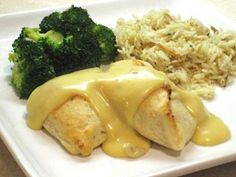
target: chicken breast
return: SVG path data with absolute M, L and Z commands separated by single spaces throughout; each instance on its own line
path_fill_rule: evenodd
M 141 134 L 145 137 L 157 143 L 174 150 L 182 150 L 187 142 L 190 140 L 194 133 L 198 122 L 190 113 L 184 105 L 178 98 L 174 98 L 173 94 L 171 89 L 166 87 L 153 92 L 148 98 L 146 98 L 137 111 L 134 118 L 134 128 Z
M 205 123 L 201 130 L 202 122 L 219 120 L 206 110 L 202 102 L 198 96 L 191 92 L 183 90 L 174 85 L 167 77 L 164 73 L 154 70 L 149 64 L 136 60 L 123 60 L 111 64 L 107 70 L 102 70 L 99 68 L 92 68 L 75 72 L 55 78 L 34 90 L 27 102 L 27 108 L 28 114 L 27 123 L 30 128 L 37 130 L 43 127 L 53 136 L 72 154 L 79 154 L 86 156 L 92 153 L 93 149 L 102 144 L 103 151 L 109 155 L 116 157 L 138 157 L 148 152 L 150 145 L 150 140 L 171 149 L 178 151 L 183 149 L 190 139 L 200 131 L 199 136 L 201 140 L 199 144 L 203 144 L 209 140 L 209 135 L 204 136 Z M 215 133 L 215 128 L 210 126 L 211 130 L 210 135 L 214 143 L 222 142 L 222 138 Z M 227 140 L 231 136 L 221 121 L 217 121 L 216 125 L 226 132 L 223 141 Z M 198 128 L 195 134 L 196 126 Z
M 82 156 L 86 156 L 92 153 L 92 150 L 98 146 L 105 141 L 106 137 L 106 132 L 104 126 L 100 120 L 97 116 L 95 112 L 90 106 L 89 102 L 81 97 L 77 96 L 72 98 L 56 110 L 51 113 L 44 122 L 43 127 L 62 144 L 65 148 L 67 150 L 72 154 L 81 154 Z
M 179 100 L 172 97 L 170 88 L 162 88 L 154 92 L 146 98 L 137 111 L 134 118 L 134 128 L 143 136 L 157 143 L 174 150 L 179 150 L 183 149 L 185 145 L 191 138 L 197 125 L 197 120 L 191 115 L 187 109 Z M 68 101 L 63 105 L 48 116 L 43 125 L 46 130 L 53 136 L 58 139 L 63 146 L 72 154 L 80 154 L 84 156 L 91 154 L 93 149 L 102 144 L 106 139 L 106 131 L 103 124 L 95 112 L 90 106 L 89 102 L 82 97 L 76 96 Z

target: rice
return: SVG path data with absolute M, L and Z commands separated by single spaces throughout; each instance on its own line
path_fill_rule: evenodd
M 165 72 L 172 81 L 179 86 L 185 89 L 194 91 L 195 92 L 204 98 L 209 99 L 214 98 L 214 86 L 216 85 L 224 87 L 230 84 L 234 76 L 236 76 L 236 32 L 219 30 L 213 27 L 208 28 L 196 19 L 192 18 L 183 21 L 179 16 L 177 17 L 170 14 L 168 10 L 162 10 L 158 11 L 152 10 L 142 17 L 135 17 L 130 20 L 119 19 L 114 30 L 116 36 L 119 54 L 118 59 L 138 59 L 146 61 L 153 65 L 155 69 Z

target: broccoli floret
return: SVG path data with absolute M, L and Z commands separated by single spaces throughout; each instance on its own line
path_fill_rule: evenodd
M 92 28 L 95 24 L 91 18 L 90 18 L 88 13 L 87 10 L 84 9 L 80 7 L 71 6 L 70 8 L 63 12 L 62 13 L 56 12 L 53 13 L 43 19 L 39 26 L 41 31 L 45 33 L 46 32 L 50 30 L 52 30 L 57 31 L 61 33 L 65 36 L 69 35 L 73 35 L 75 33 L 80 32 L 86 28 Z
M 88 12 L 84 8 L 71 6 L 70 8 L 62 12 L 54 12 L 44 18 L 41 22 L 38 28 L 23 28 L 18 39 L 15 40 L 13 44 L 13 51 L 9 56 L 10 61 L 15 62 L 12 71 L 12 85 L 15 87 L 16 91 L 21 98 L 26 98 L 29 96 L 33 89 L 50 79 L 57 76 L 77 70 L 101 65 L 109 63 L 113 61 L 117 53 L 116 50 L 116 43 L 115 37 L 111 29 L 102 25 L 95 23 L 89 16 Z
M 95 26 L 94 25 L 93 31 L 96 37 L 99 44 L 99 46 L 101 50 L 101 60 L 103 64 L 111 62 L 111 60 L 113 60 L 117 54 L 116 41 L 115 35 L 114 34 L 111 29 L 103 25 L 99 24 Z
M 45 17 L 44 17 L 39 26 L 40 30 L 42 33 L 46 33 L 48 31 L 52 30 L 56 31 L 60 31 L 62 21 L 61 18 L 61 13 L 57 12 L 54 12 L 49 15 Z
M 34 39 L 39 40 L 35 35 L 35 29 L 30 30 L 29 28 L 23 28 L 19 38 L 14 41 L 13 46 L 13 52 L 9 54 L 9 60 L 15 63 L 12 69 L 12 73 L 11 82 L 17 93 L 20 98 L 28 98 L 30 94 L 35 88 L 51 78 L 55 77 L 55 73 L 54 69 L 50 63 L 48 58 L 44 51 L 43 47 L 37 41 L 36 43 Z
M 50 58 L 57 74 L 58 75 L 64 74 L 70 72 L 77 70 L 92 67 L 101 65 L 100 64 L 101 53 L 100 50 L 99 45 L 97 41 L 92 32 L 84 32 L 82 33 L 77 33 L 68 37 L 64 38 L 62 45 L 60 47 L 49 53 Z
M 101 51 L 97 40 L 91 30 L 90 31 L 86 30 L 79 33 L 75 33 L 72 35 L 68 35 L 67 37 L 63 37 L 60 33 L 54 31 L 50 31 L 45 34 L 43 41 L 47 55 L 48 55 L 57 75 L 68 73 L 77 70 L 100 65 Z
M 25 38 L 32 41 L 36 42 L 39 41 L 42 37 L 42 35 L 40 33 L 38 28 L 34 28 L 24 27 L 21 32 L 20 36 L 21 38 Z
M 45 51 L 48 53 L 49 51 L 49 53 L 53 52 L 57 52 L 62 46 L 64 41 L 64 37 L 61 33 L 51 30 L 45 33 L 43 38 L 41 38 L 41 39 L 44 44 Z
M 63 35 L 63 42 L 60 42 L 60 45 L 46 47 L 56 72 L 58 75 L 63 74 L 80 69 L 96 66 L 98 66 L 101 64 L 106 64 L 114 60 L 117 53 L 115 45 L 116 44 L 115 37 L 111 29 L 102 25 L 97 25 L 89 16 L 88 12 L 80 7 L 76 7 L 72 6 L 72 7 L 65 11 L 61 13 L 55 13 L 55 12 L 44 18 L 39 26 L 42 32 L 46 32 L 48 30 L 53 30 Z M 51 19 L 57 21 L 57 23 L 51 23 Z
M 71 8 L 66 11 L 62 12 L 61 18 L 63 22 L 64 31 L 61 31 L 62 33 L 66 35 L 70 35 L 78 32 L 80 33 L 84 31 L 86 29 L 92 28 L 95 24 L 91 18 L 90 18 L 88 13 L 87 10 L 83 9 L 80 7 L 76 7 L 72 6 Z

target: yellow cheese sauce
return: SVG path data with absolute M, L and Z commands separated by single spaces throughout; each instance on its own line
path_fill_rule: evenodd
M 205 146 L 211 146 L 216 145 L 225 141 L 229 139 L 230 137 L 230 132 L 226 125 L 222 122 L 219 118 L 212 114 L 211 113 L 205 120 L 199 123 L 199 125 L 198 125 L 194 135 L 193 134 L 192 141 L 196 144 L 197 144 Z
M 230 132 L 222 121 L 215 121 L 216 118 L 206 110 L 200 98 L 191 92 L 185 91 L 177 87 L 170 81 L 164 73 L 154 70 L 149 64 L 136 60 L 124 60 L 111 64 L 106 71 L 99 68 L 88 69 L 61 76 L 51 80 L 39 87 L 33 92 L 28 100 L 27 105 L 28 116 L 27 121 L 28 126 L 33 129 L 41 129 L 44 121 L 50 113 L 59 107 L 73 96 L 78 95 L 86 97 L 90 101 L 91 105 L 105 126 L 108 137 L 102 146 L 104 152 L 112 156 L 119 157 L 138 157 L 146 153 L 150 147 L 150 141 L 137 133 L 133 128 L 133 118 L 140 104 L 147 98 L 150 93 L 166 85 L 170 85 L 172 90 L 178 93 L 179 98 L 190 112 L 194 118 L 198 120 L 199 124 L 193 138 L 193 142 L 202 145 L 214 145 L 226 141 L 230 136 Z

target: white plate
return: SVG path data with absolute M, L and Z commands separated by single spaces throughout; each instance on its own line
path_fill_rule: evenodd
M 230 129 L 232 134 L 232 138 L 224 144 L 212 147 L 202 147 L 189 143 L 181 153 L 176 153 L 156 145 L 144 156 L 135 160 L 127 159 L 119 159 L 110 157 L 104 154 L 100 148 L 96 149 L 90 157 L 83 158 L 79 156 L 71 156 L 51 137 L 46 134 L 42 131 L 34 131 L 28 128 L 25 123 L 25 101 L 18 99 L 9 83 L 11 64 L 7 61 L 7 56 L 14 38 L 18 36 L 20 29 L 24 26 L 37 26 L 41 19 L 55 9 L 41 10 L 23 13 L 19 13 L 4 15 L 0 16 L 0 27 L 1 31 L 0 36 L 0 134 L 15 158 L 27 175 L 35 177 L 74 177 L 83 176 L 90 177 L 99 176 L 106 177 L 110 176 L 114 177 L 155 176 L 168 176 L 172 175 L 176 176 L 185 174 L 231 161 L 236 160 L 236 131 L 235 127 L 236 123 L 236 111 L 234 103 L 236 100 L 236 84 L 230 86 L 225 89 L 217 89 L 217 95 L 214 101 L 205 103 L 208 109 L 223 119 Z M 192 16 L 201 20 L 206 24 L 210 24 L 217 27 L 234 28 L 233 24 L 203 3 L 193 1 L 147 0 L 129 0 L 131 1 L 120 0 L 110 1 L 99 1 L 95 3 L 82 4 L 89 12 L 94 20 L 114 28 L 117 17 L 130 18 L 133 13 L 138 14 L 142 14 L 151 9 L 169 8 L 174 14 L 179 14 L 184 17 L 188 17 Z

